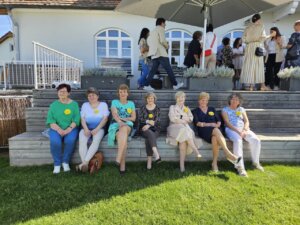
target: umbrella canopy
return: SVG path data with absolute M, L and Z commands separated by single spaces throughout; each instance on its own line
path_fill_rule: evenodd
M 202 27 L 206 27 L 208 19 L 215 28 L 237 20 L 258 12 L 266 10 L 287 3 L 292 2 L 292 0 L 122 0 L 116 8 L 117 11 L 138 15 L 156 18 L 162 17 L 170 21 Z M 204 31 L 203 40 L 203 52 L 206 48 L 205 43 L 206 38 L 206 34 Z M 201 67 L 204 68 L 204 57 L 202 57 Z
M 292 2 L 292 0 L 122 0 L 116 9 L 117 11 L 154 18 L 162 17 L 170 21 L 202 27 L 204 26 L 205 15 L 204 14 L 206 8 L 209 15 L 207 15 L 209 22 L 213 24 L 215 28 L 253 14 L 287 3 Z

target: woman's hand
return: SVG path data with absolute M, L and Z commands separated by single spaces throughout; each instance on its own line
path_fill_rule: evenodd
M 125 126 L 127 124 L 121 120 L 120 121 L 119 123 L 118 121 L 119 127 Z
M 91 131 L 90 130 L 86 128 L 85 130 L 84 128 L 84 134 L 87 138 L 88 137 L 91 135 Z
M 62 136 L 64 136 L 64 130 L 63 130 L 60 128 L 59 127 L 56 131 Z
M 142 127 L 142 131 L 145 131 L 149 129 L 150 127 L 150 125 L 145 125 Z
M 90 132 L 93 136 L 97 134 L 99 130 L 100 129 L 96 128 L 94 129 Z
M 244 131 L 240 131 L 239 134 L 243 139 L 247 134 L 247 132 L 243 130 Z
M 152 126 L 156 125 L 154 124 L 156 123 L 152 120 L 146 120 L 146 123 L 151 125 Z

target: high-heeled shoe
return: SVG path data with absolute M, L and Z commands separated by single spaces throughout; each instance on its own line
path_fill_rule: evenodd
M 196 156 L 196 159 L 199 160 L 203 157 L 202 156 L 199 152 Z

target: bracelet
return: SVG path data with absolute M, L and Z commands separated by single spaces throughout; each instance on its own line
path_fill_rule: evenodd
M 71 127 L 70 125 L 69 128 L 73 129 L 72 125 Z

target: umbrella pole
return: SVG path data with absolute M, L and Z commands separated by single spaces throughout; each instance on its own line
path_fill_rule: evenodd
M 202 69 L 206 68 L 204 67 L 205 65 L 204 66 L 205 58 L 206 42 L 206 34 L 207 20 L 208 16 L 207 11 L 207 7 L 205 7 L 204 17 L 204 21 L 203 36 L 203 43 L 202 56 L 201 69 Z

